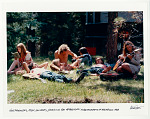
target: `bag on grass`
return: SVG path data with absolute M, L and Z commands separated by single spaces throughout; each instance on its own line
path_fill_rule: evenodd
M 122 75 L 118 73 L 114 72 L 109 72 L 107 73 L 100 73 L 100 79 L 103 81 L 111 80 L 109 81 L 118 80 L 120 78 L 121 78 Z

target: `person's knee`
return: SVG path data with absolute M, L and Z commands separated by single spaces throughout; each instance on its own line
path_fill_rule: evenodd
M 30 68 L 29 70 L 28 66 L 26 62 L 23 62 L 22 64 L 25 69 L 27 72 L 28 73 L 30 73 Z
M 51 64 L 49 65 L 52 70 L 53 68 L 53 64 Z
M 25 62 L 22 63 L 23 67 L 24 66 L 28 64 Z
M 115 70 L 118 72 L 122 71 L 121 70 L 121 67 L 119 67 Z
M 128 67 L 128 64 L 124 63 L 123 65 L 122 63 L 122 68 L 125 69 L 129 68 Z
M 45 65 L 48 66 L 48 62 L 45 62 Z

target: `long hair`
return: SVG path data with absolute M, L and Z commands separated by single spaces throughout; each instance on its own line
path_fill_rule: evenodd
M 20 54 L 21 58 L 25 57 L 25 56 L 27 52 L 25 45 L 23 43 L 19 43 L 17 46 L 17 52 Z M 18 52 L 18 47 L 21 48 L 21 53 Z
M 123 53 L 122 51 L 123 56 L 126 56 L 128 54 L 125 54 L 129 52 L 126 47 L 127 45 L 131 45 L 132 46 L 132 50 L 136 49 L 135 48 L 134 44 L 130 41 L 125 41 L 124 45 L 123 46 Z
M 64 51 L 70 50 L 70 49 L 67 44 L 62 44 L 58 49 L 58 54 L 60 54 Z

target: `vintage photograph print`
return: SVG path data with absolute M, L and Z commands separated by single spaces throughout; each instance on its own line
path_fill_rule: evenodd
M 101 11 L 91 12 L 85 12 L 6 12 L 7 26 L 6 25 L 7 31 L 7 104 L 62 104 L 67 103 L 71 104 L 78 103 L 82 104 L 89 103 L 144 103 L 144 60 L 143 53 L 144 55 L 143 42 L 144 42 L 143 35 L 143 11 Z

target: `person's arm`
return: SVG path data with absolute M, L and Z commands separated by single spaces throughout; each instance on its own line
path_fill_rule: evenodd
M 138 55 L 137 52 L 134 57 L 131 59 L 131 63 L 138 66 L 139 64 L 140 66 L 140 61 L 141 57 L 139 53 Z
M 28 64 L 33 63 L 32 56 L 31 58 L 31 54 L 32 53 L 28 52 L 25 58 L 25 62 Z
M 58 60 L 58 50 L 56 50 L 54 54 L 56 60 L 57 58 Z
M 77 58 L 77 55 L 70 50 L 68 50 L 68 54 L 72 56 L 73 58 Z
M 81 56 L 77 56 L 76 59 L 78 59 L 84 57 L 83 55 L 79 55 Z
M 123 54 L 122 54 L 117 57 L 119 58 L 117 59 L 124 60 L 125 56 L 124 58 Z

